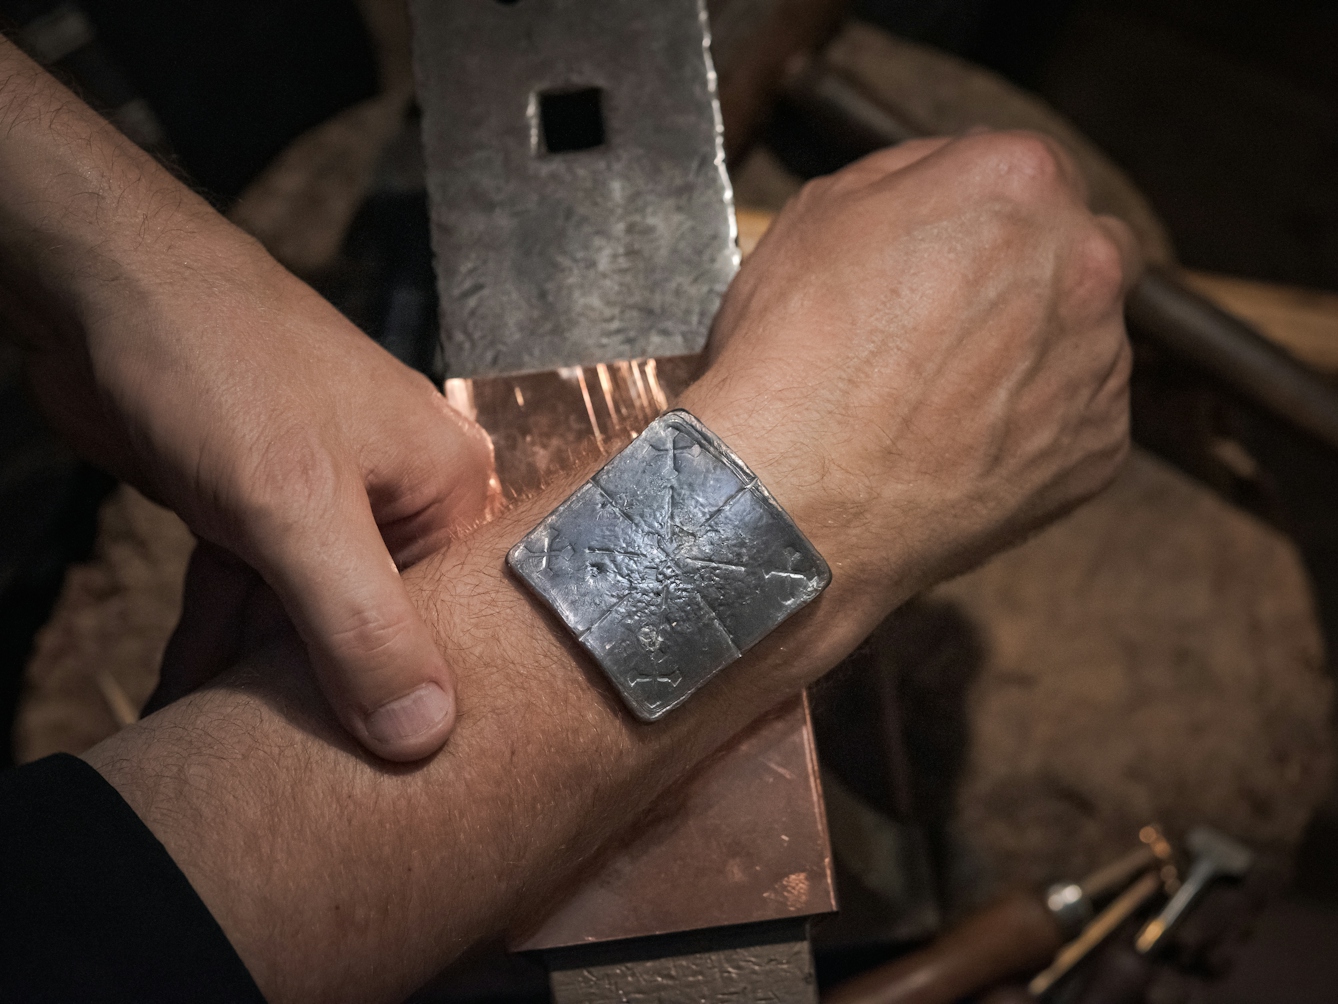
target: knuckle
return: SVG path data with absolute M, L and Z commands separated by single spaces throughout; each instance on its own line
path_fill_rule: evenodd
M 298 428 L 271 435 L 255 444 L 248 461 L 237 474 L 237 484 L 233 487 L 239 531 L 249 537 L 289 531 L 298 523 L 315 518 L 335 501 L 343 478 L 340 467 L 331 452 L 317 436 Z
M 1117 431 L 1108 447 L 1104 452 L 1095 487 L 1093 494 L 1102 490 L 1115 480 L 1131 453 L 1132 444 L 1128 428 L 1127 415 L 1118 425 Z
M 495 453 L 491 436 L 481 425 L 455 411 L 442 395 L 434 395 L 438 408 L 449 424 L 449 434 L 443 434 L 440 426 L 434 426 L 430 431 L 429 441 L 437 443 L 440 453 L 432 459 L 434 463 L 441 462 L 458 477 L 469 479 L 485 479 L 492 476 L 495 466 Z
M 802 212 L 822 203 L 841 190 L 848 169 L 833 174 L 814 178 L 804 183 L 791 202 L 797 212 Z
M 943 147 L 952 138 L 947 136 L 924 136 L 908 139 L 887 150 L 895 150 L 903 159 L 907 156 L 918 157 L 934 152 Z
M 422 373 L 407 369 L 409 368 L 395 359 L 396 377 L 404 382 L 407 399 L 416 396 L 440 395 L 434 383 Z
M 358 663 L 379 657 L 394 649 L 413 628 L 409 615 L 402 611 L 389 614 L 383 610 L 372 608 L 364 608 L 350 615 L 345 622 L 330 634 L 330 644 L 335 657 L 342 662 Z M 358 666 L 359 671 L 366 670 L 366 666 Z
M 995 168 L 995 176 L 1011 196 L 1029 200 L 1055 195 L 1064 187 L 1064 172 L 1058 153 L 1052 145 L 1039 134 L 1027 132 L 1010 132 L 981 136 L 980 141 L 985 144 Z
M 1133 351 L 1122 324 L 1117 333 L 1118 340 L 1116 346 L 1117 360 L 1113 375 L 1113 380 L 1118 392 L 1121 396 L 1123 411 L 1126 422 L 1128 418 L 1128 407 L 1127 396 L 1129 384 L 1132 377 L 1134 364 Z
M 495 453 L 492 439 L 483 428 L 475 426 L 463 439 L 462 443 L 465 465 L 478 477 L 488 477 L 493 473 L 495 462 Z
M 1112 474 L 1121 466 L 1131 449 L 1131 416 L 1125 387 L 1117 382 L 1113 386 L 1109 401 L 1103 412 L 1100 428 L 1103 434 L 1097 454 L 1103 458 Z

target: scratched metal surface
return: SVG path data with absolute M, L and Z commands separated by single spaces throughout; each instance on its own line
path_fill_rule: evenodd
M 510 567 L 553 609 L 604 671 L 634 715 L 645 721 L 656 720 L 684 702 L 698 689 L 826 587 L 832 577 L 825 562 L 747 466 L 689 412 L 676 410 L 663 415 L 517 543 L 508 556 Z
M 815 969 L 804 921 L 784 921 L 727 930 L 698 931 L 669 936 L 547 952 L 554 1004 L 701 1004 L 705 1002 L 730 1002 L 734 1004 L 818 1004 Z
M 721 296 L 737 268 L 732 193 L 725 168 L 706 17 L 700 0 L 543 0 L 413 0 L 415 63 L 423 125 L 447 375 L 454 377 L 526 371 L 701 351 Z M 540 95 L 593 87 L 601 90 L 606 142 L 596 148 L 555 154 L 545 151 L 539 111 Z
M 511 503 L 619 451 L 657 417 L 688 386 L 699 367 L 698 356 L 681 356 L 656 359 L 638 359 L 484 378 L 453 378 L 445 381 L 444 392 L 452 407 L 480 424 L 491 436 L 502 499 Z
M 806 699 L 799 695 L 738 737 L 730 749 L 711 761 L 681 790 L 665 799 L 642 828 L 610 852 L 555 910 L 528 930 L 514 932 L 511 949 L 527 951 L 826 914 L 837 910 L 833 865 Z

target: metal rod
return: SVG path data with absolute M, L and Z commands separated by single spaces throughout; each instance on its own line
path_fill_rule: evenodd
M 1252 327 L 1181 284 L 1172 274 L 1159 270 L 1147 271 L 1130 293 L 1125 307 L 1128 320 L 1139 332 L 1159 346 L 1210 373 L 1233 391 L 1303 430 L 1330 447 L 1338 450 L 1338 392 L 1331 383 L 1264 337 Z
M 1147 825 L 1140 832 L 1140 845 L 1128 852 L 1120 858 L 1105 865 L 1083 878 L 1079 884 L 1083 894 L 1089 899 L 1095 901 L 1120 891 L 1141 871 L 1169 862 L 1172 857 L 1172 848 L 1157 826 Z

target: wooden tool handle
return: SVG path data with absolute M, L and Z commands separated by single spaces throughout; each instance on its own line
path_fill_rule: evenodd
M 964 920 L 928 947 L 838 985 L 824 999 L 824 1004 L 949 1004 L 1010 977 L 1038 970 L 1048 964 L 1063 943 L 1061 929 L 1043 902 L 1036 895 L 1018 892 L 1009 895 Z

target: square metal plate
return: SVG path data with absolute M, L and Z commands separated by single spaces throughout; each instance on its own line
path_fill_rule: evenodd
M 595 659 L 634 714 L 644 721 L 658 720 L 825 588 L 832 578 L 826 563 L 745 464 L 688 412 L 677 409 L 661 416 L 510 550 L 508 565 L 553 609 Z

